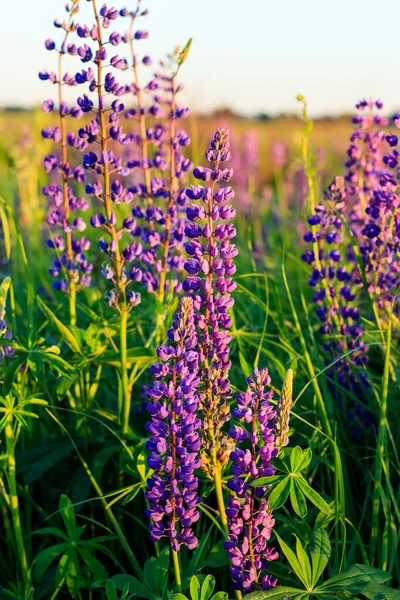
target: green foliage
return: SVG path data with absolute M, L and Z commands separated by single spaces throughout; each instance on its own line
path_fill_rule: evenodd
M 202 579 L 202 583 L 200 583 L 199 578 L 195 576 L 191 577 L 189 588 L 190 596 L 188 597 L 181 593 L 176 593 L 172 595 L 172 600 L 193 600 L 228 600 L 228 594 L 225 592 L 218 592 L 213 595 L 212 596 L 216 583 L 215 577 L 208 575 Z
M 268 505 L 271 510 L 279 508 L 284 505 L 290 496 L 291 505 L 294 511 L 298 516 L 304 518 L 307 514 L 307 507 L 306 498 L 323 513 L 329 514 L 332 511 L 329 505 L 309 484 L 301 472 L 308 468 L 312 458 L 312 452 L 310 448 L 304 451 L 298 446 L 294 448 L 284 448 L 273 462 L 277 470 L 277 474 L 267 477 L 257 479 L 250 484 L 255 487 L 268 485 Z
M 400 592 L 383 585 L 390 579 L 390 575 L 382 570 L 360 564 L 356 564 L 336 575 L 318 584 L 328 563 L 331 552 L 331 546 L 327 532 L 323 529 L 315 528 L 310 542 L 309 555 L 296 535 L 296 553 L 277 535 L 279 545 L 291 568 L 303 587 L 283 586 L 278 586 L 267 591 L 259 591 L 251 593 L 245 597 L 249 600 L 264 600 L 268 599 L 281 600 L 286 600 L 290 598 L 303 599 L 319 598 L 328 600 L 334 598 L 354 598 L 365 597 L 374 600 L 399 600 Z
M 55 589 L 61 590 L 65 585 L 72 598 L 76 598 L 82 589 L 87 589 L 88 585 L 100 584 L 106 581 L 108 575 L 106 570 L 95 554 L 100 552 L 110 556 L 110 552 L 103 543 L 113 540 L 113 536 L 101 536 L 84 539 L 85 528 L 77 525 L 75 512 L 73 504 L 66 495 L 61 495 L 59 505 L 59 511 L 64 528 L 52 527 L 46 527 L 35 530 L 32 534 L 55 537 L 58 542 L 48 546 L 38 554 L 34 562 L 34 574 L 36 582 L 48 581 L 49 569 L 53 563 L 57 563 L 55 575 Z

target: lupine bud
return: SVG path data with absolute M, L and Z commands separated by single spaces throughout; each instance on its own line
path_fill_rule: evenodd
M 276 434 L 276 445 L 279 450 L 290 442 L 287 435 L 289 431 L 290 413 L 291 412 L 293 388 L 293 370 L 289 369 L 286 373 L 283 384 L 280 396 L 277 403 L 275 424 Z

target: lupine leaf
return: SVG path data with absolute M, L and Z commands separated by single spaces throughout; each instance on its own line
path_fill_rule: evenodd
M 107 600 L 117 600 L 117 589 L 114 582 L 111 579 L 107 580 L 105 591 L 106 591 Z
M 306 579 L 307 584 L 307 588 L 310 589 L 312 584 L 312 577 L 311 564 L 308 556 L 298 536 L 294 536 L 296 537 L 296 551 L 297 557 L 301 566 Z
M 310 486 L 304 478 L 300 475 L 300 476 L 296 477 L 296 481 L 304 495 L 307 496 L 310 501 L 322 512 L 327 514 L 331 512 L 331 509 L 327 502 Z
M 200 596 L 200 600 L 209 600 L 212 594 L 215 587 L 216 582 L 215 578 L 211 575 L 207 575 L 203 582 L 201 589 Z
M 354 586 L 365 585 L 366 583 L 373 582 L 379 584 L 387 582 L 391 577 L 390 573 L 368 566 L 359 564 L 355 564 L 346 570 L 333 577 L 316 588 L 316 592 L 322 592 L 324 591 L 333 592 L 351 588 Z
M 284 554 L 293 570 L 305 587 L 307 587 L 307 578 L 298 559 L 295 554 L 285 542 L 280 537 L 276 532 L 277 538 L 280 546 Z
M 311 556 L 312 566 L 312 583 L 313 587 L 316 585 L 324 570 L 328 563 L 331 552 L 331 547 L 329 537 L 325 529 L 317 528 L 313 532 L 310 542 L 309 551 Z
M 69 543 L 60 543 L 47 548 L 38 554 L 35 559 L 35 577 L 36 581 L 40 582 L 43 576 L 52 562 L 62 553 L 66 551 L 69 547 Z
M 312 452 L 310 447 L 303 451 L 300 447 L 297 446 L 291 451 L 290 456 L 290 464 L 292 472 L 298 472 L 304 470 L 308 465 L 311 461 L 312 457 Z
M 5 373 L 3 385 L 3 394 L 7 395 L 11 390 L 14 380 L 16 377 L 19 370 L 26 361 L 26 354 L 23 354 L 15 359 L 9 364 Z
M 296 597 L 300 594 L 308 594 L 302 590 L 296 588 L 284 586 L 277 586 L 277 587 L 267 590 L 253 592 L 249 594 L 246 594 L 246 600 L 282 600 Z
M 284 504 L 289 496 L 291 479 L 290 476 L 287 476 L 275 486 L 271 492 L 268 499 L 268 504 L 270 509 L 278 508 Z
M 75 530 L 76 525 L 75 512 L 73 505 L 70 499 L 63 493 L 60 498 L 59 507 L 60 513 L 63 520 L 66 528 L 71 538 L 73 537 Z
M 199 600 L 200 598 L 200 583 L 197 577 L 193 576 L 190 581 L 190 586 L 189 586 L 191 598 L 191 600 Z
M 303 518 L 307 513 L 307 507 L 306 503 L 305 498 L 300 488 L 297 484 L 297 478 L 291 476 L 290 481 L 290 498 L 293 509 L 297 515 Z

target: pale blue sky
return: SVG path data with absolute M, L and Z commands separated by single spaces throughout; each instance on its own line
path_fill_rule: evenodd
M 400 21 L 400 2 L 394 0 L 249 0 L 143 0 L 143 5 L 149 7 L 149 16 L 142 20 L 142 26 L 150 31 L 151 38 L 141 47 L 158 59 L 178 44 L 183 45 L 189 36 L 193 36 L 193 47 L 189 58 L 182 71 L 187 100 L 193 109 L 203 111 L 214 107 L 229 106 L 243 113 L 299 111 L 294 97 L 300 92 L 306 95 L 313 114 L 349 112 L 360 97 L 381 97 L 389 111 L 400 107 L 399 61 L 397 26 Z M 38 81 L 37 72 L 44 67 L 51 68 L 56 56 L 44 49 L 43 40 L 54 35 L 53 19 L 64 15 L 64 0 L 1 0 L 0 53 L 2 80 L 0 88 L 0 105 L 11 104 L 29 105 L 40 102 L 54 92 L 49 84 Z M 126 4 L 121 0 L 108 3 L 120 8 Z M 71 71 L 78 70 L 81 63 L 75 58 Z M 91 6 L 82 0 L 83 15 Z M 135 6 L 135 0 L 127 0 L 128 9 Z

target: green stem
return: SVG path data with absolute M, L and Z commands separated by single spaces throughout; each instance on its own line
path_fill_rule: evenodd
M 177 588 L 179 593 L 182 593 L 181 575 L 179 561 L 179 557 L 178 552 L 172 549 L 172 555 L 174 571 L 176 583 Z
M 27 594 L 30 586 L 29 579 L 29 571 L 22 529 L 18 496 L 17 492 L 16 471 L 15 451 L 14 432 L 11 424 L 7 423 L 5 430 L 6 444 L 7 448 L 8 470 L 9 496 L 11 512 L 15 539 L 22 577 L 24 585 L 25 594 Z
M 382 478 L 383 462 L 385 454 L 387 422 L 387 403 L 390 367 L 391 341 L 392 322 L 391 315 L 389 315 L 386 343 L 384 369 L 382 379 L 382 388 L 380 408 L 380 414 L 377 441 L 377 449 L 375 459 L 374 488 L 373 492 L 370 555 L 370 560 L 372 566 L 374 563 L 375 555 L 379 531 L 380 496 L 382 484 Z
M 214 478 L 217 500 L 220 516 L 221 523 L 225 532 L 227 537 L 229 534 L 229 530 L 228 526 L 224 500 L 222 482 L 221 471 L 221 467 L 217 462 L 214 466 L 215 470 Z
M 76 287 L 74 283 L 70 281 L 69 292 L 69 303 L 70 321 L 70 325 L 75 327 L 77 319 L 76 310 Z
M 129 426 L 131 403 L 131 399 L 129 391 L 128 366 L 127 361 L 127 327 L 128 311 L 125 303 L 121 305 L 120 320 L 120 349 L 121 371 L 122 393 L 122 433 L 126 435 L 129 430 Z

